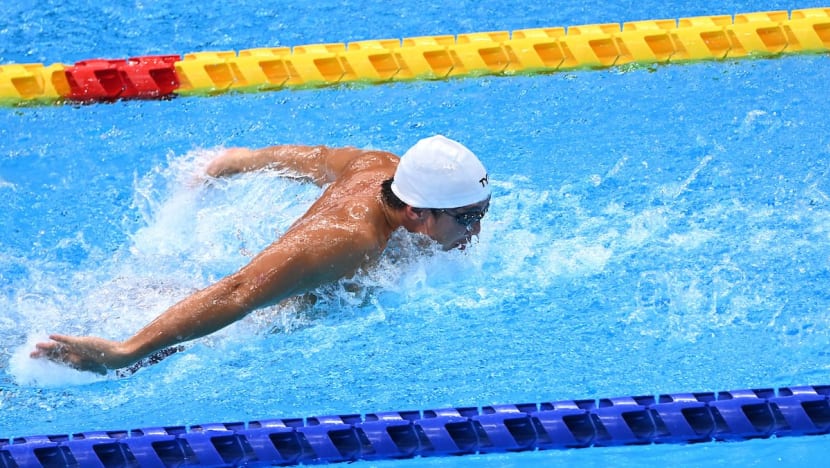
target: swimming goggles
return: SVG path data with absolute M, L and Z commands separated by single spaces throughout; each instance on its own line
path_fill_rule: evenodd
M 432 211 L 437 214 L 441 212 L 453 217 L 458 224 L 465 227 L 468 231 L 472 231 L 472 226 L 483 218 L 489 209 L 489 204 L 483 209 L 478 209 L 467 211 L 460 213 L 453 213 L 445 209 L 433 209 Z

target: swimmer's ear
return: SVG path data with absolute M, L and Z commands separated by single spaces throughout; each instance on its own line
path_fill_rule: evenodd
M 416 208 L 407 205 L 404 209 L 407 219 L 414 221 L 423 221 L 425 214 L 426 209 Z

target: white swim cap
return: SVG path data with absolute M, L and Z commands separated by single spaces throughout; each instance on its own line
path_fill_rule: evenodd
M 415 208 L 456 208 L 481 202 L 491 196 L 487 171 L 479 160 L 468 148 L 457 142 L 440 135 L 421 139 L 402 156 L 394 176 L 391 188 L 394 194 L 402 201 Z

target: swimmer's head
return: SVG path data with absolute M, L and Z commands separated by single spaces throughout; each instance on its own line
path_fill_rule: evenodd
M 393 207 L 410 209 L 413 220 L 407 228 L 411 231 L 423 233 L 440 243 L 445 249 L 462 248 L 480 231 L 480 222 L 489 207 L 490 193 L 489 179 L 485 168 L 476 156 L 462 144 L 439 135 L 420 140 L 402 156 L 393 179 L 384 184 L 384 190 L 390 191 L 383 198 L 394 200 Z
M 491 196 L 487 171 L 477 157 L 463 144 L 439 135 L 420 140 L 401 157 L 391 185 L 392 192 L 402 201 L 415 208 L 449 209 L 463 207 L 487 200 Z

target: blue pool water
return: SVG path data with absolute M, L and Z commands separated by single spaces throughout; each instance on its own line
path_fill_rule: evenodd
M 503 78 L 498 77 L 99 105 L 0 109 L 0 439 L 23 435 L 349 413 L 828 383 L 830 224 L 828 55 L 821 55 Z M 478 244 L 468 251 L 414 255 L 406 238 L 374 268 L 358 276 L 359 293 L 347 293 L 341 284 L 325 289 L 326 300 L 311 309 L 289 307 L 262 311 L 150 369 L 122 379 L 89 376 L 25 358 L 33 342 L 52 332 L 124 337 L 184 296 L 235 270 L 282 232 L 314 199 L 320 190 L 265 174 L 245 175 L 207 187 L 191 183 L 202 166 L 223 147 L 299 143 L 385 148 L 400 154 L 420 137 L 440 132 L 466 143 L 487 164 L 496 192 Z M 452 2 L 451 6 L 397 1 L 371 3 L 321 1 L 310 7 L 288 2 L 229 3 L 201 15 L 180 2 L 136 2 L 128 6 L 95 6 L 94 2 L 14 3 L 0 25 L 0 62 L 72 62 L 88 58 L 284 45 L 814 7 L 821 3 L 731 1 L 715 7 L 646 1 L 594 7 L 560 2 Z M 562 462 L 585 465 L 818 463 L 829 444 L 825 436 L 721 444 L 627 447 L 374 463 L 496 466 Z

